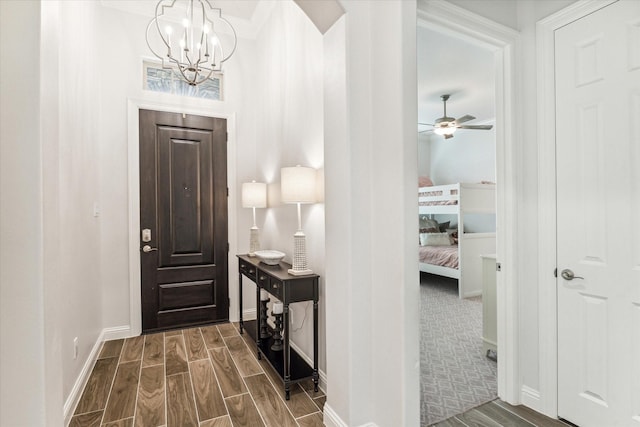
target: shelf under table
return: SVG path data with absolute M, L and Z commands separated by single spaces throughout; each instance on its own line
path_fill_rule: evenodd
M 290 346 L 290 379 L 292 383 L 298 382 L 313 377 L 313 369 L 301 356 L 297 351 Z M 262 341 L 259 349 L 263 356 L 267 359 L 284 382 L 284 363 L 283 350 L 279 351 L 274 351 L 270 348 L 273 343 L 273 337 Z M 256 331 L 257 320 L 243 321 L 243 330 L 252 338 L 254 342 L 257 342 Z

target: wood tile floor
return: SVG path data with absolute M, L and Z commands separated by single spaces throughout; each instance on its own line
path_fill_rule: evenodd
M 247 334 L 239 335 L 236 325 L 227 324 L 179 330 L 105 342 L 86 385 L 69 427 L 130 427 L 134 426 L 169 427 L 261 427 L 308 427 L 323 426 L 322 410 L 327 397 L 321 392 L 314 393 L 311 380 L 292 386 L 290 400 L 285 402 L 282 381 L 265 360 L 256 360 L 255 348 Z
M 513 406 L 498 399 L 484 404 L 465 412 L 433 425 L 433 427 L 543 427 L 569 427 L 571 426 L 558 420 L 549 418 L 524 406 Z

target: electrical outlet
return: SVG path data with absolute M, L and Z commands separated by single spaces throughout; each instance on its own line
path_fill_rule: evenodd
M 73 358 L 74 360 L 77 359 L 78 355 L 78 337 L 75 337 L 73 341 Z

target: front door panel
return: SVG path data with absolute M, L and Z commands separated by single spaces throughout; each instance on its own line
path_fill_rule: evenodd
M 149 244 L 148 252 L 141 250 L 143 322 L 143 332 L 180 327 L 192 324 L 228 320 L 227 227 L 226 136 L 226 121 L 222 119 L 140 110 L 141 229 L 151 229 L 151 242 L 141 242 L 141 248 Z

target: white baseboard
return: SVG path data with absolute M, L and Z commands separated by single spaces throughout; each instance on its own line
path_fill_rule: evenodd
M 102 332 L 102 341 L 108 341 L 118 339 L 128 338 L 133 336 L 130 325 L 124 325 L 124 326 L 105 328 Z
M 118 327 L 106 328 L 102 330 L 92 348 L 64 404 L 63 409 L 65 427 L 68 426 L 85 387 L 96 361 L 103 342 L 106 341 L 130 337 L 131 328 L 127 325 Z
M 325 402 L 323 412 L 323 421 L 326 427 L 349 427 L 337 414 L 330 406 L 329 404 Z
M 482 296 L 482 290 L 477 290 L 479 291 L 472 291 L 468 292 L 463 295 L 463 298 L 471 298 L 475 297 Z
M 243 310 L 243 321 L 246 320 L 256 320 L 257 318 L 257 311 L 254 307 L 253 309 L 249 309 Z
M 327 403 L 325 403 L 323 413 L 323 422 L 326 427 L 349 427 Z M 368 422 L 357 427 L 379 427 L 374 422 Z
M 524 384 L 521 389 L 521 395 L 520 400 L 523 405 L 528 407 L 538 412 L 542 412 L 542 404 L 539 391 L 529 387 Z

